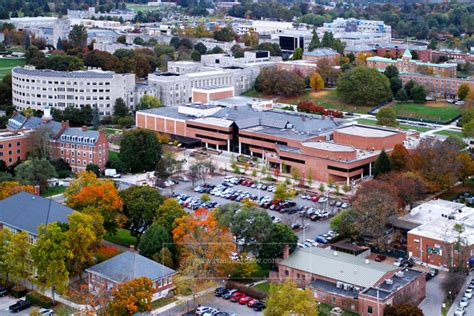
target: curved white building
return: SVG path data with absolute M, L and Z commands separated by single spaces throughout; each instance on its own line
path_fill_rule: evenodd
M 97 105 L 101 116 L 106 116 L 113 115 L 113 110 L 115 102 L 117 98 L 122 98 L 132 110 L 136 102 L 135 97 L 135 74 L 119 74 L 112 72 L 97 70 L 78 71 L 68 72 L 48 70 L 41 70 L 37 69 L 33 66 L 25 66 L 23 67 L 15 67 L 12 71 L 12 89 L 13 105 L 19 110 L 30 108 L 38 110 L 43 110 L 46 105 L 63 111 L 68 106 L 72 106 L 78 108 L 88 105 L 92 106 Z

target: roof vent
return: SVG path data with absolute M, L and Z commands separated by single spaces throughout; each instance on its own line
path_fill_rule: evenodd
M 386 284 L 391 285 L 393 284 L 393 280 L 391 279 L 386 279 L 385 282 Z
M 367 258 L 365 261 L 365 264 L 370 264 L 370 262 Z
M 337 251 L 334 251 L 334 256 L 338 256 L 338 255 Z

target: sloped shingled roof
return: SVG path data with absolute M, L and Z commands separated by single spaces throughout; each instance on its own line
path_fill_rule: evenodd
M 1 201 L 0 202 L 0 222 L 18 229 L 26 231 L 34 235 L 37 235 L 37 228 L 42 224 L 46 225 L 55 222 L 60 222 L 64 223 L 68 221 L 68 216 L 73 213 L 72 209 L 56 202 L 52 200 L 41 197 L 28 192 L 20 192 Z
M 176 273 L 176 271 L 134 252 L 127 251 L 96 265 L 86 270 L 88 272 L 99 275 L 117 283 L 120 283 L 128 281 L 141 277 L 146 277 L 152 280 L 156 280 Z

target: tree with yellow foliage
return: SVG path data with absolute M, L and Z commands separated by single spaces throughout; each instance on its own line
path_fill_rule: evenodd
M 294 315 L 317 316 L 318 314 L 318 307 L 317 302 L 314 298 L 312 291 L 308 288 L 304 290 L 298 288 L 292 280 L 281 284 L 270 284 L 269 294 L 266 300 L 266 308 L 264 312 L 265 316 L 275 315 L 286 316 Z
M 152 287 L 152 281 L 145 276 L 122 283 L 116 288 L 113 289 L 112 294 L 113 298 L 110 307 L 112 315 L 132 315 L 138 313 L 149 312 L 152 308 L 152 296 L 153 292 Z
M 10 196 L 22 191 L 27 192 L 34 193 L 34 187 L 30 185 L 21 185 L 19 182 L 15 181 L 3 181 L 5 182 L 0 182 L 0 200 L 4 199 Z
M 310 81 L 310 87 L 316 92 L 321 91 L 324 87 L 324 81 L 320 74 L 316 72 L 311 76 Z

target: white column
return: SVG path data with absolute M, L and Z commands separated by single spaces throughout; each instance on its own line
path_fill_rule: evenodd
M 206 141 L 205 146 L 207 150 L 208 148 L 208 143 Z
M 372 169 L 371 162 L 369 162 L 369 176 L 372 176 Z
M 350 184 L 350 179 L 351 178 L 347 177 L 347 186 L 351 185 Z
M 241 141 L 240 143 L 239 141 L 239 155 L 241 155 L 242 151 Z
M 228 138 L 227 143 L 227 151 L 230 152 L 230 141 Z

